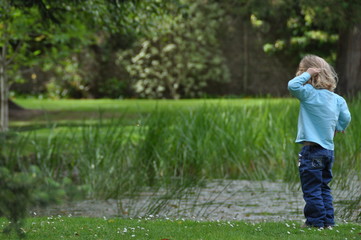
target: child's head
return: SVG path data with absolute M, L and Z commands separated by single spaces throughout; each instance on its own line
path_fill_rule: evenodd
M 296 74 L 297 76 L 307 71 L 308 68 L 317 68 L 321 70 L 321 72 L 313 76 L 308 82 L 309 83 L 314 87 L 320 89 L 326 89 L 332 91 L 335 89 L 338 81 L 338 78 L 336 73 L 332 66 L 327 63 L 323 58 L 313 55 L 307 55 L 302 59 L 300 63 Z

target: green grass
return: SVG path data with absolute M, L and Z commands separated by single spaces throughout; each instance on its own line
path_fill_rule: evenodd
M 27 235 L 26 239 L 47 240 L 72 239 L 92 239 L 96 240 L 129 239 L 159 239 L 186 240 L 190 239 L 194 240 L 201 239 L 207 240 L 234 239 L 241 240 L 268 239 L 272 240 L 293 239 L 297 240 L 308 239 L 323 239 L 327 240 L 338 239 L 360 239 L 361 227 L 360 225 L 348 223 L 341 224 L 333 228 L 333 230 L 301 229 L 299 222 L 278 222 L 252 223 L 240 221 L 204 221 L 176 220 L 134 219 L 132 220 L 116 219 L 82 218 L 60 217 L 38 218 L 29 218 L 24 228 Z M 13 232 L 9 237 L 4 237 L 8 240 L 17 239 Z M 6 225 L 5 219 L 0 219 L 0 225 Z

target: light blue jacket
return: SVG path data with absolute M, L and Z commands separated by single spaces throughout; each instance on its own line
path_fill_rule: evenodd
M 297 143 L 301 143 L 305 141 L 314 142 L 329 150 L 334 150 L 334 145 L 333 141 L 335 130 L 340 131 L 344 131 L 347 127 L 351 120 L 351 116 L 346 101 L 340 96 L 326 89 L 316 89 L 310 84 L 304 84 L 310 79 L 311 75 L 305 71 L 304 73 L 294 78 L 288 82 L 288 88 L 291 94 L 300 100 L 300 109 L 298 121 L 298 131 L 296 141 Z

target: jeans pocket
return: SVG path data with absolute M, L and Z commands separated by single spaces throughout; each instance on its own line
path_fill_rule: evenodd
M 323 159 L 321 158 L 314 158 L 312 159 L 311 160 L 311 168 L 314 169 L 322 169 L 324 167 L 323 163 Z

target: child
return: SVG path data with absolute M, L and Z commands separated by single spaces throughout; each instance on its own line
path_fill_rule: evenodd
M 301 61 L 295 78 L 289 81 L 288 86 L 290 93 L 300 101 L 300 110 L 298 120 L 298 130 L 296 142 L 304 145 L 299 155 L 299 170 L 303 195 L 306 204 L 304 208 L 304 213 L 306 221 L 303 227 L 331 227 L 335 224 L 334 219 L 334 215 L 333 200 L 330 187 L 328 185 L 332 178 L 332 167 L 334 159 L 334 146 L 333 139 L 336 132 L 343 132 L 346 128 L 351 120 L 351 116 L 345 100 L 340 96 L 333 92 L 337 84 L 337 75 L 331 66 L 323 59 L 314 55 L 309 55 L 304 57 Z

